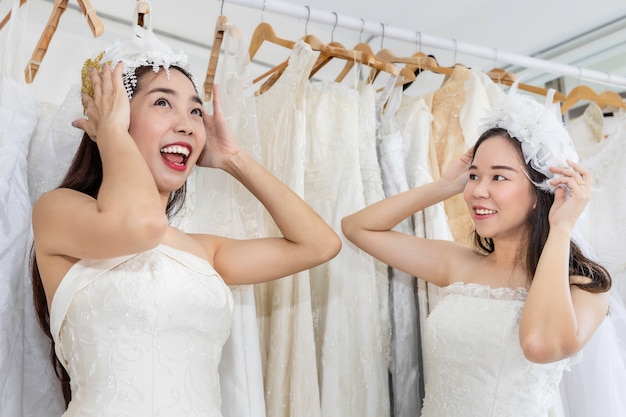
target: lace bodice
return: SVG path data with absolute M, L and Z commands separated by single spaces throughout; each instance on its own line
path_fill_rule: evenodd
M 425 362 L 426 394 L 421 417 L 533 417 L 546 416 L 554 400 L 563 371 L 569 364 L 569 360 L 545 364 L 532 363 L 524 357 L 519 341 L 519 320 L 527 293 L 525 289 L 492 289 L 486 286 L 471 284 L 455 283 L 442 289 L 442 298 L 428 318 L 423 345 L 429 360 Z
M 222 347 L 228 335 L 232 318 L 232 296 L 228 288 L 207 261 L 185 252 L 161 245 L 155 249 L 134 256 L 102 260 L 81 260 L 72 267 L 59 286 L 51 305 L 51 329 L 56 345 L 56 353 L 71 377 L 72 400 L 64 417 L 120 416 L 178 416 L 221 417 L 218 369 Z

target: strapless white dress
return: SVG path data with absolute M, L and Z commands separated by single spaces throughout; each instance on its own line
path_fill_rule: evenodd
M 528 361 L 522 352 L 519 340 L 519 321 L 527 293 L 525 289 L 493 288 L 474 284 L 459 283 L 441 289 L 442 298 L 427 319 L 423 347 L 429 360 L 425 361 L 426 393 L 421 417 L 546 417 L 555 400 L 563 371 L 569 367 L 570 359 L 546 364 L 538 364 Z
M 50 328 L 56 344 L 56 354 L 71 377 L 72 400 L 63 417 L 181 416 L 219 417 L 221 405 L 218 370 L 222 348 L 228 336 L 232 319 L 233 302 L 230 290 L 208 262 L 192 254 L 160 244 L 156 249 L 135 255 L 103 260 L 80 260 L 69 270 L 56 291 L 51 307 Z

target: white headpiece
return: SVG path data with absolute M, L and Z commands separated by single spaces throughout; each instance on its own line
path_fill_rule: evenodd
M 558 176 L 550 171 L 549 167 L 568 167 L 567 160 L 578 162 L 578 157 L 571 139 L 562 121 L 558 104 L 552 104 L 554 89 L 549 93 L 544 104 L 540 104 L 532 97 L 517 93 L 517 84 L 514 84 L 509 91 L 481 122 L 481 132 L 496 127 L 505 129 L 514 138 L 520 142 L 525 162 L 548 178 L 541 183 L 534 183 L 539 188 L 554 193 L 555 187 L 548 182 Z
M 190 73 L 187 56 L 183 51 L 175 52 L 165 43 L 157 38 L 151 30 L 147 30 L 137 25 L 134 29 L 134 36 L 132 40 L 123 42 L 117 41 L 94 59 L 88 59 L 83 66 L 83 91 L 93 96 L 93 89 L 89 75 L 90 68 L 95 67 L 99 70 L 102 63 L 107 62 L 113 67 L 120 61 L 124 63 L 123 78 L 125 88 L 130 100 L 137 82 L 135 71 L 138 67 L 149 66 L 156 72 L 161 68 L 165 69 L 169 78 L 169 67 L 174 66 L 183 69 L 192 80 L 197 91 L 197 86 Z

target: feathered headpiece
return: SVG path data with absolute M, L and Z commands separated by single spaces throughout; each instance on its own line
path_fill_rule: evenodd
M 575 150 L 574 145 L 561 119 L 558 105 L 553 103 L 554 89 L 547 95 L 545 104 L 541 104 L 531 97 L 517 93 L 517 86 L 515 83 L 509 91 L 481 122 L 481 132 L 496 127 L 505 129 L 512 137 L 520 142 L 525 162 L 548 178 L 541 183 L 533 183 L 539 188 L 554 193 L 555 187 L 548 183 L 557 176 L 548 169 L 552 166 L 562 167 L 567 166 L 567 159 L 578 163 L 578 156 Z
M 162 67 L 166 72 L 169 78 L 169 67 L 174 66 L 181 68 L 192 81 L 197 91 L 197 86 L 190 73 L 187 56 L 183 51 L 175 52 L 165 43 L 157 38 L 151 30 L 147 30 L 139 26 L 135 26 L 133 39 L 125 42 L 118 41 L 92 59 L 88 59 L 83 66 L 82 73 L 82 92 L 93 96 L 93 87 L 89 74 L 91 68 L 101 69 L 102 63 L 108 63 L 113 67 L 120 61 L 124 63 L 123 80 L 129 99 L 131 98 L 137 82 L 135 71 L 138 67 L 152 66 L 155 73 Z

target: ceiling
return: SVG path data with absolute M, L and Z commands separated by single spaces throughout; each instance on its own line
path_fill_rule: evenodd
M 514 2 L 503 0 L 389 0 L 377 2 L 358 0 L 232 0 L 237 3 L 249 3 L 252 7 L 214 0 L 151 0 L 151 17 L 154 30 L 187 52 L 199 73 L 207 66 L 216 18 L 221 10 L 231 24 L 237 25 L 245 38 L 249 38 L 260 21 L 270 23 L 279 37 L 295 40 L 306 33 L 315 35 L 325 42 L 333 40 L 349 46 L 364 40 L 376 51 L 382 46 L 393 50 L 398 55 L 409 55 L 418 50 L 435 55 L 441 64 L 451 65 L 455 62 L 486 69 L 495 66 L 504 67 L 518 73 L 528 73 L 525 79 L 540 84 L 558 76 L 541 71 L 532 71 L 509 66 L 504 62 L 455 53 L 451 50 L 438 49 L 419 44 L 417 32 L 447 39 L 512 53 L 527 55 L 626 76 L 626 2 L 622 0 L 599 0 L 575 3 L 570 0 L 531 0 Z M 47 66 L 62 66 L 64 62 L 80 62 L 87 55 L 114 39 L 127 36 L 134 17 L 135 0 L 89 0 L 106 27 L 104 35 L 93 40 L 75 0 L 69 0 L 69 7 L 62 17 L 46 55 Z M 26 55 L 30 55 L 50 15 L 54 0 L 28 0 Z M 312 16 L 317 12 L 335 12 L 339 19 L 363 19 L 369 23 L 365 32 L 315 22 L 313 18 L 306 24 L 306 6 L 310 6 Z M 374 23 L 415 32 L 417 37 L 413 43 L 372 35 L 379 30 Z M 283 60 L 285 51 L 268 50 L 257 53 L 254 63 L 258 68 L 273 66 Z M 282 15 L 271 11 L 271 6 L 262 12 L 264 1 L 275 5 L 281 3 L 302 8 L 301 18 Z M 0 1 L 0 17 L 10 9 L 12 0 Z M 0 33 L 0 45 L 4 45 L 6 29 Z M 45 72 L 42 65 L 42 78 L 50 77 Z M 607 85 L 606 89 L 619 89 Z

